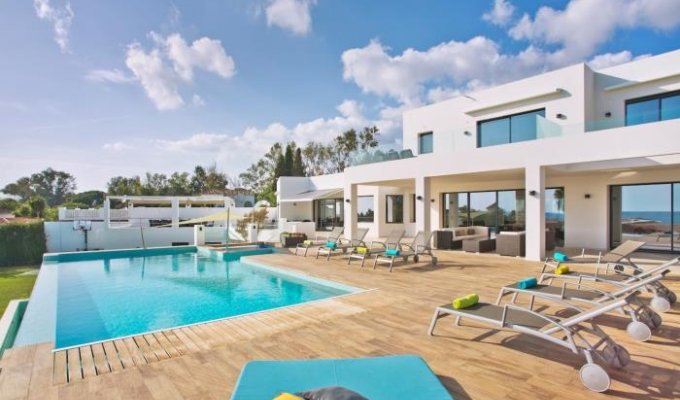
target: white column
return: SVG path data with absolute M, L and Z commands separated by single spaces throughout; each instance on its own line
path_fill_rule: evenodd
M 173 197 L 171 201 L 172 217 L 172 227 L 175 228 L 179 228 L 179 198 L 175 197 Z
M 346 239 L 350 239 L 354 238 L 356 234 L 358 218 L 357 213 L 357 184 L 345 184 L 344 191 L 344 236 Z M 350 202 L 347 202 L 348 198 Z
M 526 208 L 526 259 L 539 261 L 544 259 L 545 255 L 545 168 L 537 165 L 525 167 Z
M 110 199 L 106 196 L 104 203 L 104 218 L 105 226 L 109 228 L 110 222 Z
M 431 218 L 430 213 L 432 205 L 431 202 L 432 196 L 430 186 L 430 177 L 417 177 L 415 181 L 416 207 L 415 205 L 416 215 L 416 231 L 430 231 L 431 227 L 430 220 Z

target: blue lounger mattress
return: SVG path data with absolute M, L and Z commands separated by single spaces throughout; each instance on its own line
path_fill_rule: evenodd
M 242 371 L 231 400 L 262 400 L 273 399 L 282 392 L 293 393 L 331 386 L 341 386 L 356 392 L 371 400 L 417 399 L 438 400 L 453 400 L 448 392 L 421 357 L 413 355 L 398 355 L 381 357 L 350 359 L 322 359 L 279 361 L 252 361 L 247 363 Z

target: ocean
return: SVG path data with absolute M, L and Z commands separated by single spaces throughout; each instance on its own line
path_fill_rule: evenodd
M 671 224 L 671 211 L 622 211 L 622 219 L 642 219 L 656 221 L 662 223 Z M 676 225 L 680 223 L 680 212 L 675 212 L 674 220 Z

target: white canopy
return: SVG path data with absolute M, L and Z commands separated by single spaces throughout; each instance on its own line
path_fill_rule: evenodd
M 332 189 L 315 190 L 307 191 L 294 195 L 290 195 L 284 198 L 280 198 L 280 202 L 308 202 L 320 199 L 337 197 L 339 194 L 342 198 L 343 188 L 336 188 Z

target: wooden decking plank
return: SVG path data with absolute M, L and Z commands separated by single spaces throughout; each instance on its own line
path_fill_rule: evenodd
M 83 379 L 83 375 L 81 367 L 80 353 L 78 348 L 67 349 L 67 359 L 69 382 L 75 382 Z
M 52 383 L 56 385 L 62 384 L 68 382 L 68 373 L 66 355 L 66 351 L 58 351 L 53 354 L 53 366 Z
M 98 376 L 104 374 L 111 372 L 111 368 L 108 362 L 103 345 L 101 343 L 97 343 L 90 346 L 92 350 L 92 354 L 94 355 L 94 361 Z
M 143 356 L 146 362 L 149 363 L 154 362 L 159 360 L 158 356 L 152 350 L 150 346 L 142 334 L 138 336 L 134 336 L 133 339 Z
M 90 346 L 83 346 L 79 348 L 80 354 L 81 365 L 83 373 L 83 377 L 86 378 L 97 375 L 94 360 L 94 356 L 92 350 Z
M 107 341 L 102 343 L 108 363 L 110 367 L 112 372 L 115 372 L 123 370 L 123 366 L 113 341 Z
M 192 336 L 183 328 L 179 329 L 173 329 L 172 331 L 175 336 L 183 342 L 188 351 L 193 352 L 197 352 L 201 350 L 201 347 L 197 344 Z
M 144 337 L 149 345 L 151 349 L 158 358 L 160 360 L 165 360 L 170 358 L 168 354 L 153 334 L 145 334 Z
M 187 348 L 186 347 L 182 341 L 175 335 L 174 331 L 170 330 L 168 331 L 163 331 L 162 333 L 166 338 L 173 346 L 177 351 L 180 355 L 187 354 L 188 352 Z
M 130 354 L 126 344 L 123 340 L 114 340 L 113 343 L 118 353 L 119 358 L 122 365 L 124 369 L 129 368 L 135 365 Z
M 32 363 L 31 377 L 28 395 L 28 400 L 49 400 L 56 399 L 56 393 L 50 390 L 52 383 L 53 359 L 52 349 L 54 348 L 53 343 L 43 343 L 36 346 L 35 354 Z
M 133 363 L 137 366 L 146 364 L 147 362 L 142 352 L 137 345 L 135 341 L 132 337 L 121 339 L 124 344 Z
M 180 356 L 180 352 L 175 348 L 162 332 L 157 332 L 153 334 L 153 335 L 165 351 L 170 358 L 174 358 Z

